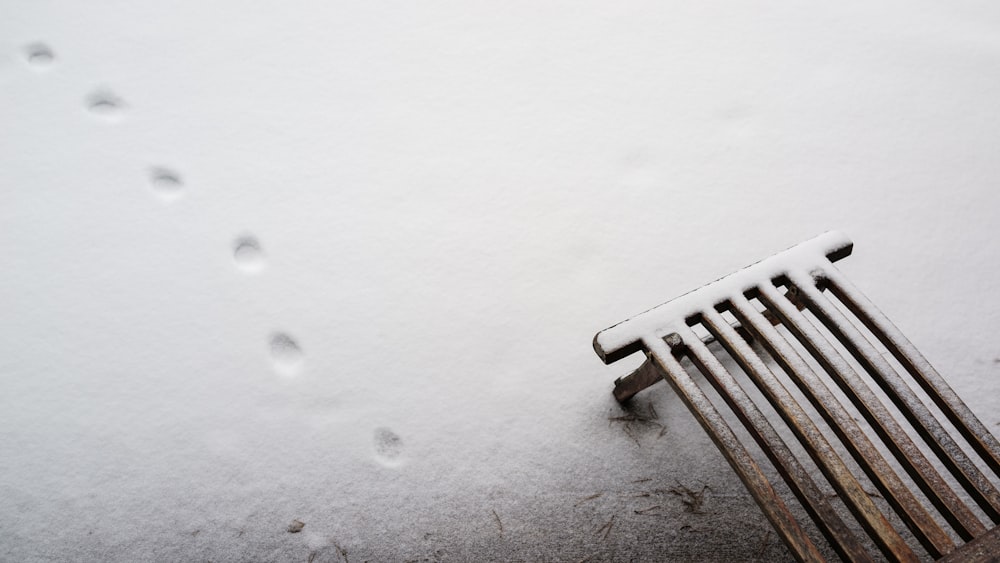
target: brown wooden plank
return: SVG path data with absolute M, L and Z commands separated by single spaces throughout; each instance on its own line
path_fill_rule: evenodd
M 940 559 L 941 563 L 1000 563 L 1000 526 L 997 526 L 982 536 L 976 538 L 958 549 L 947 557 Z
M 886 556 L 892 558 L 912 554 L 912 550 L 875 505 L 860 483 L 833 448 L 820 430 L 771 370 L 757 354 L 715 310 L 708 310 L 703 315 L 703 324 L 739 364 L 779 414 L 785 421 L 850 510 Z M 940 550 L 935 549 L 934 556 L 940 556 Z
M 939 557 L 955 549 L 954 543 L 880 453 L 826 385 L 782 335 L 750 303 L 743 295 L 731 298 L 730 302 L 734 315 L 765 348 L 799 388 L 835 433 L 862 469 L 903 521 L 933 557 Z
M 829 341 L 782 293 L 769 282 L 760 286 L 760 299 L 767 307 L 778 315 L 787 329 L 816 360 L 851 401 L 911 478 L 932 503 L 963 537 L 973 537 L 984 532 L 986 528 L 969 508 L 965 505 L 912 441 L 892 415 Z
M 654 363 L 667 375 L 666 380 L 682 400 L 708 434 L 739 477 L 796 559 L 800 561 L 817 562 L 825 561 L 813 542 L 801 527 L 772 487 L 767 478 L 708 398 L 691 378 L 673 355 L 670 349 L 660 337 L 652 336 L 643 339 L 643 344 Z
M 690 329 L 685 326 L 678 331 L 688 351 L 687 355 L 726 402 L 777 469 L 804 507 L 833 546 L 843 558 L 849 561 L 870 561 L 871 557 L 829 503 L 827 498 L 763 414 L 733 377 Z M 895 534 L 898 541 L 885 540 L 890 544 L 889 552 L 903 561 L 917 561 L 916 557 L 905 543 L 886 523 L 886 535 Z
M 910 341 L 901 332 L 865 295 L 831 264 L 823 269 L 830 290 L 877 338 L 918 383 L 964 437 L 987 463 L 994 473 L 1000 475 L 1000 443 L 982 423 Z
M 816 286 L 813 275 L 795 272 L 789 275 L 792 284 L 799 289 L 799 297 L 813 313 L 868 372 L 952 474 L 986 514 L 995 522 L 1000 522 L 1000 492 L 978 468 L 908 385 L 842 312 L 829 301 Z
M 622 403 L 630 399 L 639 392 L 661 380 L 662 376 L 658 369 L 653 365 L 648 357 L 637 369 L 626 376 L 616 380 L 613 395 L 617 401 Z

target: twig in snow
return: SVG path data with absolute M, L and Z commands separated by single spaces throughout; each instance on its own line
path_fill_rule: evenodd
M 686 512 L 701 513 L 701 507 L 704 501 L 704 494 L 706 490 L 712 490 L 708 485 L 703 485 L 702 489 L 696 492 L 678 483 L 678 485 L 667 490 L 667 492 L 681 497 L 681 501 L 685 506 Z
M 595 494 L 591 495 L 579 500 L 578 502 L 574 504 L 574 508 L 585 502 L 601 497 L 603 495 L 603 491 Z
M 495 509 L 491 509 L 491 511 L 496 521 L 499 531 L 500 536 L 503 536 L 503 527 L 502 522 Z
M 646 409 L 650 412 L 646 414 L 635 412 L 629 412 L 623 415 L 609 417 L 609 427 L 612 422 L 619 422 L 624 424 L 622 426 L 624 431 L 635 443 L 641 447 L 641 445 L 634 431 L 634 425 L 645 425 L 659 427 L 660 431 L 658 438 L 662 436 L 666 430 L 666 426 L 656 421 L 659 417 L 651 402 Z
M 629 414 L 620 416 L 610 417 L 608 420 L 612 422 L 623 422 L 627 423 L 636 422 L 649 424 L 658 426 L 662 426 L 660 423 L 656 422 L 653 418 L 645 417 L 641 415 L 633 414 Z
M 347 551 L 340 546 L 336 541 L 332 541 L 333 546 L 334 546 L 338 553 L 343 559 L 345 563 L 349 563 L 347 555 Z
M 760 560 L 760 559 L 768 546 L 770 541 L 771 530 L 767 530 L 765 535 L 762 541 L 762 544 L 755 555 L 755 559 Z
M 595 536 L 599 534 L 603 531 L 604 533 L 601 541 L 606 541 L 615 521 L 616 515 L 613 515 L 610 520 L 595 532 Z
M 624 431 L 628 437 L 632 439 L 636 444 L 637 446 L 641 448 L 641 444 L 637 438 L 631 431 L 630 427 L 628 425 L 624 426 Z

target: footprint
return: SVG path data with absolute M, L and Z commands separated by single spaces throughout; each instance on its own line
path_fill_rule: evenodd
M 168 202 L 176 199 L 182 195 L 183 191 L 183 182 L 179 174 L 166 168 L 158 167 L 154 167 L 150 169 L 150 184 L 157 195 Z
M 33 43 L 28 45 L 24 48 L 25 58 L 28 64 L 33 68 L 40 70 L 45 70 L 52 64 L 55 58 L 54 52 L 46 45 L 42 43 Z
M 740 103 L 734 103 L 722 109 L 718 114 L 721 120 L 723 128 L 729 138 L 737 142 L 744 142 L 754 136 L 756 132 L 755 123 L 755 108 L 751 105 Z
M 386 466 L 398 466 L 401 462 L 401 458 L 403 451 L 403 443 L 400 437 L 390 429 L 382 427 L 375 430 L 374 435 L 374 442 L 375 456 L 377 461 Z
M 723 120 L 734 121 L 739 121 L 744 120 L 753 116 L 754 110 L 750 105 L 741 103 L 733 103 L 721 109 L 718 113 Z
M 275 333 L 270 338 L 270 352 L 275 369 L 279 375 L 290 377 L 297 374 L 303 361 L 303 353 L 297 342 L 288 335 L 284 333 Z
M 105 89 L 97 89 L 86 97 L 86 105 L 89 111 L 94 114 L 108 119 L 119 117 L 125 106 L 124 101 L 115 94 Z
M 259 242 L 255 237 L 248 235 L 237 238 L 233 245 L 233 257 L 236 264 L 243 271 L 249 273 L 254 273 L 260 271 L 264 266 L 264 255 Z
M 653 154 L 648 149 L 639 149 L 630 153 L 624 158 L 622 170 L 619 181 L 622 186 L 628 189 L 630 193 L 654 188 L 660 181 L 660 173 Z

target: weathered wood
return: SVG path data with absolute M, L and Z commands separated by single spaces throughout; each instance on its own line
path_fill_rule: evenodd
M 831 263 L 850 254 L 853 245 L 845 236 L 833 233 L 811 240 L 596 334 L 593 348 L 607 364 L 642 350 L 648 358 L 637 370 L 615 382 L 614 397 L 623 402 L 663 378 L 675 390 L 729 462 L 794 556 L 800 560 L 822 560 L 815 541 L 824 538 L 845 561 L 869 561 L 873 557 L 833 508 L 803 462 L 813 462 L 881 553 L 893 561 L 917 561 L 919 551 L 947 561 L 993 561 L 1000 548 L 1000 494 L 991 479 L 1000 479 L 1000 445 L 909 341 Z M 723 415 L 679 362 L 689 358 L 768 459 L 757 461 L 727 423 Z M 824 537 L 809 538 L 758 464 L 770 462 Z M 909 434 L 913 432 L 991 521 L 989 528 L 961 498 Z M 872 500 L 859 479 L 869 479 L 916 540 L 909 543 Z M 709 343 L 718 343 L 749 377 L 751 387 L 763 397 L 762 404 L 728 371 Z M 904 370 L 897 373 L 859 328 L 864 327 L 889 350 Z M 804 459 L 797 458 L 774 425 L 783 423 L 808 454 Z M 782 371 L 819 415 L 815 420 L 794 397 L 778 375 Z M 904 418 L 898 421 L 862 376 L 877 384 Z M 882 450 L 887 450 L 917 487 L 913 491 L 888 462 Z M 921 401 L 905 378 L 916 383 L 931 398 L 940 415 Z M 945 429 L 938 416 L 948 419 L 970 446 L 959 444 Z M 854 407 L 876 436 L 875 444 L 847 408 Z M 861 470 L 847 465 L 831 441 L 836 439 Z M 829 385 L 836 385 L 850 404 L 842 404 Z M 706 327 L 709 336 L 698 337 L 691 326 Z M 816 369 L 799 353 L 799 345 L 820 368 Z M 773 409 L 780 418 L 772 421 L 763 413 Z M 749 300 L 756 297 L 765 308 L 759 311 Z M 774 326 L 780 324 L 787 330 L 788 339 Z M 956 546 L 952 533 L 967 542 Z M 849 315 L 830 300 L 841 301 Z

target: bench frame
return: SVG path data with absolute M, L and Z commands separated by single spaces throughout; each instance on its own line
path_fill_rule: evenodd
M 815 535 L 807 532 L 772 485 L 758 461 L 737 436 L 719 409 L 728 408 L 727 417 L 738 419 L 837 554 L 847 561 L 870 561 L 872 544 L 890 560 L 917 561 L 921 549 L 932 558 L 970 558 L 977 542 L 997 544 L 997 524 L 1000 520 L 1000 493 L 994 483 L 1000 476 L 1000 445 L 923 356 L 879 310 L 832 264 L 852 252 L 853 244 L 844 234 L 833 232 L 819 236 L 598 333 L 593 348 L 606 364 L 642 351 L 647 358 L 640 368 L 615 382 L 614 397 L 623 402 L 662 379 L 667 381 L 713 440 L 797 560 L 823 561 Z M 849 525 L 805 465 L 812 462 L 855 520 Z M 718 349 L 717 341 L 757 389 L 751 394 L 723 364 Z M 810 459 L 798 459 L 774 427 L 781 422 L 792 432 Z M 882 513 L 866 490 L 865 479 L 876 488 L 895 514 Z M 788 381 L 795 385 L 821 419 L 811 417 L 789 390 Z M 721 400 L 712 401 L 694 376 L 701 374 Z M 874 382 L 902 419 L 897 418 L 868 382 Z M 878 341 L 896 362 L 894 366 L 875 346 Z M 837 452 L 848 451 L 857 471 Z M 756 404 L 750 394 L 766 398 L 766 405 Z M 893 468 L 901 467 L 909 483 Z

